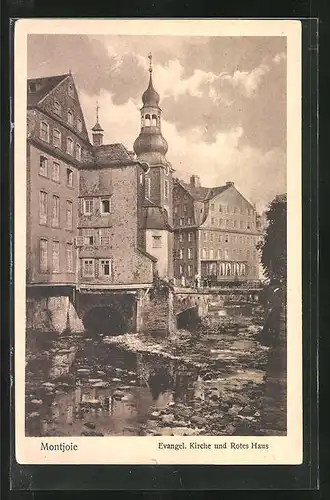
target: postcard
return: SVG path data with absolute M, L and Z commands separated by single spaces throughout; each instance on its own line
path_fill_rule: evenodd
M 16 461 L 21 464 L 302 464 L 302 425 L 301 94 L 301 23 L 295 20 L 19 19 L 15 25 L 14 113 L 15 265 L 15 433 Z

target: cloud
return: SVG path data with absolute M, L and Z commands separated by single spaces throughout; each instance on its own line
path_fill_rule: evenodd
M 285 183 L 286 161 L 284 152 L 278 148 L 265 152 L 244 143 L 245 131 L 239 126 L 217 134 L 214 143 L 207 143 L 203 141 L 203 128 L 196 126 L 192 128 L 184 134 L 180 133 L 175 124 L 163 120 L 162 125 L 163 134 L 169 145 L 169 150 L 167 156 L 176 171 L 175 175 L 187 181 L 192 173 L 200 175 L 203 185 L 208 186 L 220 185 L 229 180 L 234 181 L 238 189 L 251 201 L 256 203 L 258 209 L 262 209 L 276 194 L 285 191 Z M 122 105 L 115 104 L 110 93 L 102 91 L 98 95 L 92 96 L 81 92 L 81 100 L 89 131 L 95 122 L 95 103 L 98 99 L 100 106 L 100 122 L 105 132 L 104 143 L 110 143 L 121 142 L 131 151 L 133 147 L 133 143 L 140 131 L 140 116 L 139 107 L 133 99 Z

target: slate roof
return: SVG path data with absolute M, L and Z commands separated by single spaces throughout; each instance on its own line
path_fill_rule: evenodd
M 53 76 L 49 77 L 37 78 L 28 79 L 27 84 L 27 105 L 33 107 L 42 99 L 47 95 L 60 83 L 70 75 L 68 73 L 63 75 Z M 31 91 L 31 84 L 36 84 L 36 91 Z
M 171 230 L 171 228 L 169 224 L 166 210 L 152 204 L 143 206 L 143 228 L 146 229 Z
M 211 188 L 205 187 L 194 187 L 189 184 L 182 181 L 179 182 L 183 187 L 192 197 L 195 201 L 206 201 L 211 199 L 220 194 L 224 191 L 229 187 L 231 187 L 227 185 L 216 187 Z
M 113 144 L 109 144 L 98 146 L 93 148 L 95 160 L 97 164 L 105 164 L 123 162 L 132 162 L 132 158 L 128 151 L 123 144 L 117 143 Z

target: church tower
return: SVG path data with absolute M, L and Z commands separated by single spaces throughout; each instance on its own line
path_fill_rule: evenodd
M 172 175 L 174 171 L 165 156 L 168 149 L 168 145 L 161 132 L 161 108 L 159 107 L 160 97 L 153 86 L 152 73 L 152 55 L 149 53 L 149 84 L 142 96 L 141 121 L 141 128 L 140 133 L 134 143 L 133 148 L 138 160 L 148 164 L 150 170 L 145 175 L 144 227 L 147 252 L 156 257 L 158 274 L 162 277 L 170 279 L 173 275 L 173 261 L 172 202 L 173 180 Z
M 97 102 L 96 109 L 96 123 L 92 129 L 92 133 L 93 143 L 94 146 L 99 146 L 103 145 L 103 134 L 104 130 L 102 128 L 99 122 L 99 106 Z
M 173 170 L 169 162 L 165 156 L 168 150 L 168 145 L 161 131 L 161 108 L 159 107 L 160 97 L 153 86 L 152 75 L 152 55 L 149 53 L 149 83 L 148 87 L 142 96 L 141 121 L 141 131 L 134 143 L 133 149 L 137 156 L 138 160 L 145 162 L 149 165 L 150 170 L 145 179 L 145 188 L 146 198 L 156 205 L 165 209 L 168 215 L 168 221 L 172 225 L 172 176 Z

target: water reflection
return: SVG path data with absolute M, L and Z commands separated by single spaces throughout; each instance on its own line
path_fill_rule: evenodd
M 100 337 L 81 338 L 61 337 L 46 344 L 42 343 L 39 351 L 35 346 L 27 364 L 26 405 L 27 422 L 26 431 L 29 436 L 80 436 L 188 434 L 198 434 L 208 425 L 212 432 L 211 422 L 216 422 L 218 434 L 220 426 L 224 433 L 233 417 L 223 413 L 223 408 L 231 408 L 241 397 L 241 405 L 249 413 L 252 423 L 256 421 L 255 414 L 257 402 L 255 387 L 263 383 L 263 371 L 242 364 L 256 344 L 254 340 L 228 335 L 208 336 L 208 342 L 198 353 L 207 352 L 208 367 L 202 370 L 192 362 L 166 358 L 158 354 L 136 354 L 102 342 Z M 252 405 L 237 393 L 247 386 L 255 401 Z

